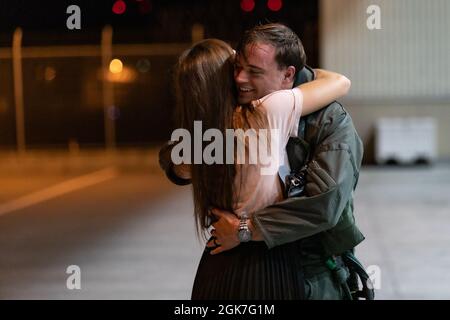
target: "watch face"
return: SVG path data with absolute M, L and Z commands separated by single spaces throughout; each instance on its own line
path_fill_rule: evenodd
M 240 242 L 247 242 L 251 240 L 251 234 L 250 230 L 246 229 L 242 230 L 240 230 L 238 234 Z

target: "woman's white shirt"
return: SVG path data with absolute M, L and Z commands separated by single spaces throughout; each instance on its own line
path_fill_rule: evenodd
M 235 180 L 235 204 L 234 211 L 239 215 L 245 211 L 249 214 L 283 200 L 283 189 L 278 174 L 279 167 L 287 160 L 285 156 L 285 148 L 290 137 L 296 137 L 303 104 L 303 95 L 298 87 L 291 90 L 284 90 L 273 92 L 251 103 L 257 112 L 247 112 L 247 122 L 250 128 L 259 133 L 258 148 L 247 139 L 242 142 L 245 147 L 246 156 L 243 164 L 237 164 L 237 172 Z M 235 110 L 235 125 L 244 123 L 244 114 L 241 106 Z M 249 153 L 253 153 L 253 157 L 257 158 L 256 163 L 249 163 Z M 265 131 L 270 142 L 266 144 L 267 139 L 260 135 Z M 269 150 L 261 151 L 267 145 Z

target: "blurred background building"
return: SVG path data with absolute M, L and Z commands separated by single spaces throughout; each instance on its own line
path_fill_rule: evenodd
M 18 2 L 3 4 L 0 33 L 0 116 L 0 147 L 5 148 L 15 148 L 17 144 L 12 47 L 13 33 L 20 26 L 22 31 L 22 60 L 25 143 L 28 148 L 66 148 L 71 143 L 77 143 L 81 147 L 98 147 L 105 144 L 104 110 L 115 125 L 115 139 L 117 146 L 147 146 L 166 139 L 174 128 L 171 119 L 173 109 L 171 71 L 178 55 L 194 41 L 211 37 L 223 39 L 235 45 L 244 30 L 259 22 L 281 20 L 289 23 L 302 37 L 312 65 L 317 65 L 318 49 L 317 19 L 318 6 L 316 1 L 270 1 L 279 7 L 270 8 L 263 2 L 247 1 L 239 2 L 199 0 L 189 2 L 173 0 L 165 1 L 134 0 L 130 1 L 83 1 L 73 2 L 63 1 L 46 6 L 39 2 Z M 106 85 L 109 97 L 104 96 L 102 80 L 102 33 L 107 25 L 111 26 L 112 47 L 108 59 L 120 59 L 124 69 L 110 70 L 105 80 L 113 85 Z M 81 30 L 67 30 L 66 21 L 70 15 L 65 12 L 70 4 L 78 4 L 81 10 Z
M 450 42 L 447 34 L 450 27 L 448 16 L 450 9 L 448 0 L 427 2 L 400 0 L 390 1 L 370 1 L 362 0 L 329 1 L 325 0 L 320 2 L 320 63 L 322 67 L 337 70 L 349 76 L 353 83 L 350 95 L 343 101 L 351 113 L 359 133 L 365 142 L 365 158 L 367 162 L 373 162 L 375 157 L 375 129 L 378 118 L 432 118 L 436 120 L 436 138 L 428 141 L 431 145 L 436 144 L 436 156 L 441 159 L 450 159 L 450 146 L 446 139 L 450 134 L 448 120 L 450 116 L 450 62 L 446 58 L 450 52 Z M 373 3 L 381 8 L 381 29 L 370 30 L 366 25 L 368 14 L 364 14 Z M 422 131 L 419 125 L 416 131 Z
M 368 239 L 357 249 L 364 263 L 373 267 L 380 280 L 377 297 L 387 299 L 408 299 L 450 298 L 448 270 L 450 258 L 446 248 L 449 238 L 450 146 L 446 139 L 450 137 L 450 40 L 450 2 L 445 0 L 196 0 L 187 2 L 179 0 L 27 1 L 0 1 L 0 298 L 118 298 L 187 299 L 203 244 L 195 239 L 191 190 L 172 186 L 158 169 L 157 148 L 174 130 L 173 113 L 172 69 L 180 53 L 194 42 L 204 38 L 220 38 L 235 46 L 243 31 L 259 23 L 280 21 L 291 27 L 302 39 L 310 66 L 334 70 L 347 75 L 352 81 L 351 93 L 341 100 L 352 117 L 365 146 L 365 156 L 355 202 L 357 221 Z M 79 265 L 82 272 L 82 290 L 68 290 L 66 268 L 71 265 Z M 73 4 L 80 8 L 81 29 L 68 30 L 67 22 L 71 15 L 67 10 Z M 376 164 L 396 163 L 408 166 L 370 166 Z M 412 166 L 424 162 L 429 166 Z

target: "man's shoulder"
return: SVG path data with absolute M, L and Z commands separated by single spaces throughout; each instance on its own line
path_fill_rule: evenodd
M 340 102 L 335 101 L 323 108 L 305 117 L 305 121 L 309 124 L 316 125 L 324 124 L 327 122 L 335 122 L 338 120 L 349 119 L 347 120 L 352 121 L 348 113 Z

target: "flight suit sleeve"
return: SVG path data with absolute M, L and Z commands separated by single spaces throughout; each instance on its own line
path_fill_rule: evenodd
M 167 141 L 161 148 L 159 152 L 159 164 L 161 168 L 165 173 L 168 179 L 174 184 L 182 186 L 187 185 L 191 183 L 191 179 L 184 179 L 176 175 L 174 171 L 174 165 L 172 161 L 171 156 L 172 149 L 174 145 L 171 141 Z

